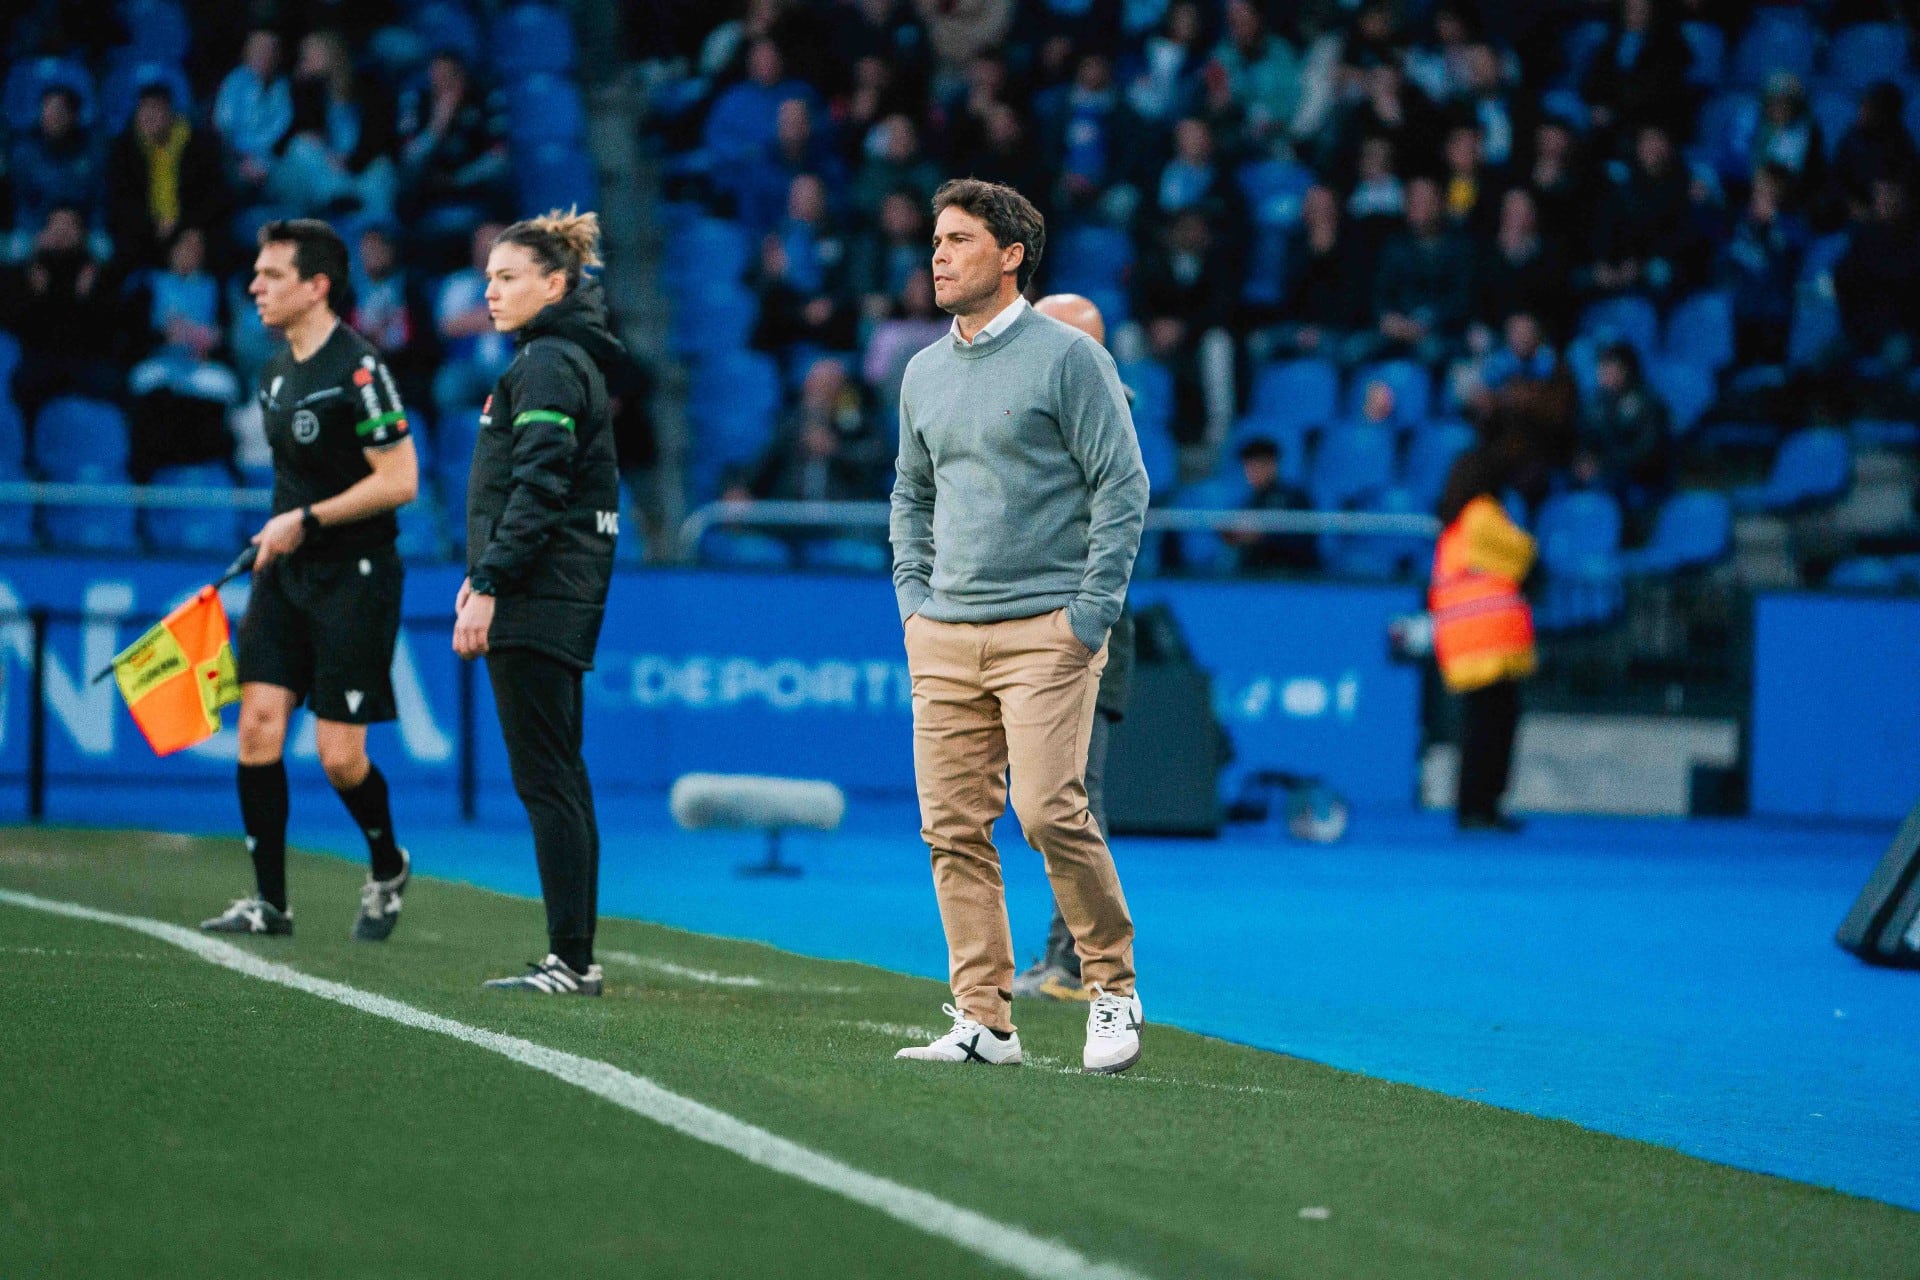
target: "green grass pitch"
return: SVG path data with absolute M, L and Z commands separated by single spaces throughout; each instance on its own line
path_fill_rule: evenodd
M 539 904 L 432 879 L 416 880 L 393 942 L 359 946 L 346 938 L 362 871 L 342 860 L 297 855 L 290 869 L 298 936 L 242 943 L 261 956 L 460 1021 L 601 1060 L 867 1171 L 1160 1280 L 1251 1277 L 1914 1277 L 1920 1267 L 1920 1215 L 1582 1130 L 1151 1025 L 1142 1066 L 1118 1080 L 1077 1073 L 1083 1013 L 1053 1006 L 1019 1011 L 1031 1064 L 1023 1069 L 946 1068 L 891 1060 L 907 1028 L 939 1025 L 943 990 L 923 980 L 625 920 L 602 922 L 607 999 L 557 1000 L 484 994 L 477 984 L 535 954 L 542 931 Z M 728 1277 L 899 1277 L 1008 1274 L 893 1218 L 701 1143 L 488 1051 L 223 969 L 154 937 L 0 903 L 0 1277 Z M 0 831 L 0 888 L 189 925 L 223 905 L 248 879 L 237 843 L 126 833 Z

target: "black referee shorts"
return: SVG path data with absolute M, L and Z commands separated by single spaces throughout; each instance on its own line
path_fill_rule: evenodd
M 311 559 L 297 552 L 254 575 L 250 602 L 238 631 L 236 656 L 239 681 L 269 684 L 291 690 L 319 719 L 350 724 L 385 722 L 397 718 L 390 671 L 401 618 L 403 568 L 397 554 L 391 547 L 335 558 Z

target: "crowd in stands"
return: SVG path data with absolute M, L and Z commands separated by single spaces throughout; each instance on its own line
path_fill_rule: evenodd
M 970 174 L 1019 186 L 1047 215 L 1049 236 L 1035 292 L 1079 291 L 1105 310 L 1160 504 L 1431 511 L 1450 456 L 1499 423 L 1523 433 L 1531 456 L 1528 514 L 1607 509 L 1627 540 L 1661 536 L 1688 458 L 1743 447 L 1768 452 L 1801 428 L 1912 421 L 1920 314 L 1916 90 L 1905 5 L 1885 0 L 1758 6 L 1714 0 L 1569 0 L 1523 5 L 1466 0 L 750 0 L 725 12 L 675 5 L 640 50 L 655 70 L 648 128 L 665 161 L 676 346 L 693 367 L 694 497 L 764 492 L 827 441 L 818 416 L 784 414 L 832 367 L 835 441 L 847 458 L 886 452 L 903 362 L 947 327 L 925 290 L 929 195 L 943 178 Z M 1168 568 L 1287 570 L 1346 557 L 1357 540 L 1181 535 L 1143 553 Z M 887 468 L 814 462 L 813 487 L 883 498 Z M 744 539 L 714 553 L 778 560 L 784 549 Z M 1386 557 L 1385 572 L 1416 570 L 1415 557 Z M 1911 426 L 1875 440 L 1911 447 Z
M 177 0 L 35 0 L 0 20 L 5 61 L 5 163 L 0 214 L 0 478 L 206 484 L 261 481 L 270 461 L 251 398 L 253 375 L 274 349 L 246 294 L 258 228 L 271 218 L 324 217 L 341 230 L 353 255 L 353 279 L 333 282 L 340 312 L 385 352 L 402 388 L 432 485 L 403 521 L 403 542 L 412 554 L 446 553 L 460 540 L 465 473 L 480 402 L 510 355 L 510 343 L 492 332 L 481 298 L 485 251 L 502 222 L 545 207 L 596 203 L 583 143 L 584 107 L 572 78 L 573 34 L 564 10 L 542 4 L 482 5 L 461 0 L 314 6 L 186 5 Z M 213 513 L 201 524 L 101 512 L 98 519 L 0 520 L 0 543 L 118 550 L 224 548 L 234 532 L 232 512 Z M 108 446 L 78 452 L 45 437 L 46 423 L 79 421 Z

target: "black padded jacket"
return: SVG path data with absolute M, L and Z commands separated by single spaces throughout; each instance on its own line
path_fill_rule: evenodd
M 492 591 L 497 603 L 488 641 L 490 649 L 526 649 L 546 654 L 582 671 L 592 667 L 611 577 L 620 510 L 619 479 L 604 370 L 627 355 L 609 329 L 600 284 L 589 279 L 543 310 L 517 333 L 518 351 L 484 407 L 468 485 L 466 566 L 474 589 Z

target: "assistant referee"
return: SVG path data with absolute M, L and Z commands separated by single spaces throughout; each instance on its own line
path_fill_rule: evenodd
M 251 541 L 258 548 L 250 600 L 236 640 L 241 697 L 238 786 L 242 819 L 256 874 L 256 896 L 240 899 L 201 926 L 211 932 L 286 935 L 294 928 L 286 887 L 285 847 L 289 802 L 283 752 L 290 715 L 303 701 L 315 715 L 319 762 L 367 841 L 372 866 L 352 935 L 366 941 L 385 941 L 396 925 L 409 873 L 407 853 L 395 842 L 386 781 L 366 753 L 367 725 L 396 718 L 390 670 L 399 628 L 403 572 L 395 547 L 398 529 L 394 511 L 414 499 L 419 474 L 415 449 L 392 376 L 374 346 L 340 320 L 350 270 L 346 245 L 329 224 L 305 219 L 269 222 L 262 230 L 250 291 L 263 324 L 282 333 L 287 343 L 261 371 L 258 398 L 274 460 L 273 516 Z
M 555 995 L 600 995 L 603 975 L 593 958 L 600 848 L 592 795 L 583 755 L 583 675 L 593 664 L 611 573 L 619 515 L 619 482 L 605 370 L 628 357 L 609 329 L 601 286 L 583 272 L 599 264 L 597 215 L 555 212 L 507 227 L 488 257 L 486 301 L 496 330 L 513 334 L 519 350 L 483 408 L 468 489 L 468 576 L 458 594 L 454 649 L 463 659 L 485 655 L 515 787 L 531 822 L 548 923 L 549 953 L 524 974 L 488 981 L 489 988 Z

